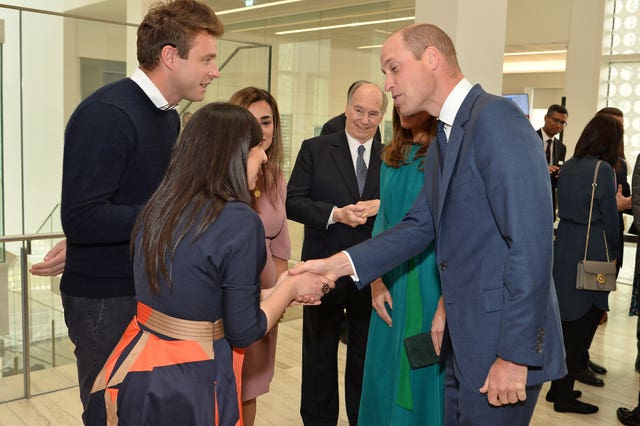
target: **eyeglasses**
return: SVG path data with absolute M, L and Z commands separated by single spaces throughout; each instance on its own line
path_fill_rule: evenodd
M 558 119 L 558 118 L 548 116 L 548 118 L 549 118 L 555 123 L 562 126 L 562 127 L 566 127 L 568 124 L 566 121 Z

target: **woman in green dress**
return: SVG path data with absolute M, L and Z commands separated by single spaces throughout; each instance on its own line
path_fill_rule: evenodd
M 434 346 L 439 353 L 445 321 L 445 315 L 433 244 L 422 253 L 402 264 L 371 284 L 373 308 L 376 312 L 371 317 L 365 361 L 363 382 L 358 424 L 364 426 L 415 425 L 426 426 L 443 424 L 443 413 L 444 371 L 438 364 L 411 370 L 403 343 L 406 337 L 431 331 Z M 423 175 L 432 171 L 423 169 L 423 158 L 436 131 L 437 120 L 425 112 L 402 118 L 394 108 L 393 115 L 393 135 L 391 143 L 385 146 L 380 177 L 380 206 L 372 235 L 378 234 L 400 222 L 411 207 L 424 182 Z

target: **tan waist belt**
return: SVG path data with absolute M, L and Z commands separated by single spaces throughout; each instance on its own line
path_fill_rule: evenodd
M 140 302 L 137 302 L 137 320 L 139 324 L 153 331 L 174 339 L 207 342 L 218 340 L 224 337 L 223 319 L 219 319 L 214 322 L 204 321 L 194 321 L 176 318 L 159 312 Z

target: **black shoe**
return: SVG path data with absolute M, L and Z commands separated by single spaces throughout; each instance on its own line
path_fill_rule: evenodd
M 575 379 L 580 382 L 589 385 L 597 387 L 604 387 L 604 381 L 596 376 L 589 368 L 583 368 L 585 369 L 578 370 L 575 375 Z
M 597 406 L 576 400 L 572 400 L 568 401 L 556 401 L 554 404 L 554 411 L 559 412 L 568 412 L 582 414 L 592 414 L 598 411 L 599 409 Z
M 554 402 L 555 400 L 555 394 L 553 395 L 552 396 L 551 391 L 548 391 L 545 397 L 546 401 L 550 402 Z M 574 390 L 573 389 L 572 394 L 573 399 L 577 399 L 581 397 L 582 396 L 582 392 L 578 390 Z
M 607 374 L 607 369 L 601 365 L 598 364 L 590 360 L 588 363 L 588 367 L 596 374 L 603 375 Z
M 622 424 L 629 426 L 640 426 L 640 411 L 638 407 L 632 410 L 622 407 L 618 408 L 616 413 L 619 420 Z

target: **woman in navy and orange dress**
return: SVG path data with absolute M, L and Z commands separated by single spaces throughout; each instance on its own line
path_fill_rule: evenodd
M 283 154 L 280 120 L 277 103 L 271 94 L 265 90 L 254 87 L 246 87 L 233 94 L 229 100 L 230 103 L 248 109 L 258 121 L 262 129 L 263 137 L 261 144 L 267 156 L 267 160 L 264 164 L 252 195 L 255 209 L 261 219 L 265 232 L 265 243 L 267 251 L 266 263 L 260 277 L 261 288 L 266 291 L 274 286 L 279 275 L 287 269 L 287 264 L 291 251 L 285 204 L 286 198 L 286 182 L 282 172 Z M 244 426 L 253 426 L 256 415 L 256 398 L 268 392 L 274 372 L 277 337 L 277 324 L 262 338 L 246 348 L 242 370 L 242 407 Z
M 232 347 L 246 347 L 264 335 L 278 320 L 290 302 L 316 303 L 332 286 L 324 277 L 306 278 L 283 276 L 261 302 L 260 279 L 266 256 L 263 228 L 260 219 L 250 206 L 251 195 L 266 155 L 261 145 L 262 132 L 255 118 L 244 108 L 222 103 L 213 103 L 205 106 L 196 112 L 182 133 L 174 151 L 167 174 L 139 217 L 133 235 L 134 273 L 138 311 L 96 380 L 87 409 L 89 424 L 218 425 L 235 425 L 240 417 L 237 386 L 240 377 Z

